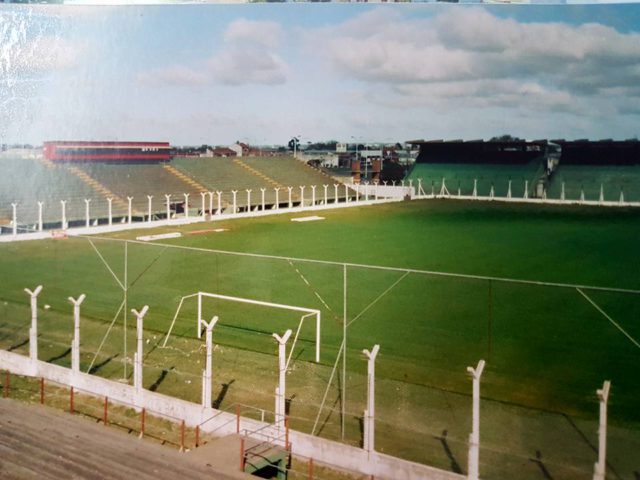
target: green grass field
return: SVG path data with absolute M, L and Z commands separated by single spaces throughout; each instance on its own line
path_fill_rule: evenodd
M 202 343 L 195 339 L 195 301 L 186 301 L 166 349 L 160 347 L 181 298 L 198 290 L 319 309 L 323 315 L 321 365 L 313 364 L 315 330 L 306 321 L 297 344 L 287 389 L 294 428 L 311 431 L 343 337 L 345 270 L 346 274 L 347 378 L 337 369 L 318 423 L 321 435 L 339 439 L 340 386 L 346 381 L 346 441 L 357 444 L 361 440 L 360 423 L 366 390 L 366 363 L 361 349 L 381 344 L 377 365 L 378 449 L 452 470 L 466 469 L 466 437 L 470 429 L 470 382 L 465 369 L 482 358 L 488 362 L 482 381 L 485 477 L 501 478 L 514 467 L 532 471 L 520 478 L 541 478 L 535 451 L 541 448 L 555 478 L 576 478 L 576 472 L 591 472 L 597 410 L 596 388 L 611 379 L 610 421 L 620 429 L 610 451 L 623 478 L 640 468 L 627 453 L 640 446 L 637 372 L 640 349 L 574 288 L 437 275 L 414 271 L 422 270 L 568 284 L 640 290 L 635 254 L 640 236 L 640 211 L 437 201 L 416 202 L 325 211 L 323 222 L 291 223 L 293 214 L 158 229 L 152 233 L 181 230 L 186 236 L 156 245 L 127 242 L 142 233 L 128 232 L 101 239 L 76 238 L 0 245 L 1 270 L 0 347 L 26 352 L 28 332 L 28 298 L 22 288 L 44 284 L 40 306 L 47 302 L 52 308 L 41 313 L 41 358 L 68 365 L 72 318 L 67 296 L 88 295 L 83 307 L 82 368 L 87 370 L 124 297 L 114 275 L 123 283 L 127 258 L 128 308 L 151 307 L 145 322 L 145 386 L 199 402 Z M 222 409 L 236 401 L 272 411 L 276 372 L 276 345 L 270 334 L 297 327 L 299 316 L 212 300 L 205 303 L 205 316 L 220 315 L 220 323 L 214 331 L 214 371 L 218 404 Z M 634 339 L 640 339 L 640 294 L 581 290 Z M 94 373 L 111 377 L 123 376 L 124 325 L 120 313 L 93 365 Z M 222 251 L 281 256 L 295 260 L 239 256 Z M 127 358 L 133 354 L 135 333 L 127 329 Z M 208 228 L 227 228 L 221 233 L 187 234 Z M 363 265 L 396 267 L 400 270 L 367 268 Z M 336 262 L 325 264 L 294 259 L 309 259 Z M 566 447 L 550 451 L 553 442 Z

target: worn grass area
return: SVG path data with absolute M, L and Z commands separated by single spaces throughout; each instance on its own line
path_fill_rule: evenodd
M 306 320 L 293 353 L 287 388 L 293 427 L 340 440 L 342 365 L 332 372 L 343 336 L 345 268 L 341 265 L 255 257 L 173 248 L 179 246 L 500 277 L 634 289 L 640 288 L 640 277 L 632 266 L 634 248 L 640 233 L 640 211 L 475 204 L 441 201 L 324 211 L 324 222 L 292 223 L 289 215 L 215 223 L 229 231 L 163 241 L 165 246 L 119 242 L 136 237 L 135 231 L 116 235 L 110 240 L 75 239 L 0 245 L 2 269 L 0 347 L 27 352 L 29 310 L 24 287 L 45 286 L 40 301 L 40 358 L 69 365 L 73 310 L 65 297 L 88 294 L 82 309 L 82 369 L 115 379 L 124 376 L 136 341 L 131 314 L 124 330 L 122 313 L 115 317 L 123 299 L 121 284 L 128 284 L 127 309 L 151 306 L 145 322 L 145 387 L 199 402 L 204 350 L 195 336 L 195 300 L 186 300 L 166 349 L 161 346 L 181 297 L 200 290 L 319 309 L 323 312 L 321 365 L 313 363 L 315 329 Z M 634 368 L 640 358 L 640 350 L 575 289 L 374 269 L 351 265 L 346 268 L 347 367 L 345 441 L 359 445 L 366 388 L 366 363 L 361 349 L 381 344 L 377 365 L 377 449 L 444 468 L 466 471 L 466 442 L 470 424 L 470 382 L 464 370 L 482 358 L 488 361 L 482 384 L 485 476 L 497 478 L 516 468 L 537 479 L 544 465 L 559 478 L 574 478 L 573 468 L 588 475 L 593 466 L 597 407 L 595 391 L 606 378 L 613 381 L 609 418 L 620 427 L 618 468 L 630 475 L 640 467 L 623 454 L 638 446 L 637 426 L 640 419 L 636 405 L 640 390 Z M 277 374 L 276 345 L 270 334 L 298 326 L 299 316 L 213 300 L 205 305 L 205 317 L 221 316 L 214 332 L 214 404 L 222 409 L 239 402 L 254 407 L 244 412 L 254 418 L 271 414 Z M 582 290 L 636 340 L 640 337 L 640 296 Z M 328 379 L 333 378 L 320 411 Z M 201 224 L 179 230 L 202 230 Z M 93 358 L 105 338 L 100 354 Z

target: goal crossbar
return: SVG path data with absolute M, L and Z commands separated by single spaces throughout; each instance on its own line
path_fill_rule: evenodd
M 201 339 L 201 323 L 206 320 L 202 316 L 203 308 L 202 301 L 203 297 L 254 305 L 277 309 L 292 311 L 303 313 L 298 326 L 295 338 L 296 341 L 302 325 L 306 317 L 315 316 L 316 321 L 315 358 L 316 363 L 320 363 L 320 354 L 321 314 L 320 310 L 292 305 L 262 301 L 241 297 L 232 296 L 200 291 L 196 293 L 184 296 L 181 299 L 166 336 L 163 346 L 166 346 L 169 337 L 172 331 L 177 318 L 185 300 L 197 296 L 197 337 Z

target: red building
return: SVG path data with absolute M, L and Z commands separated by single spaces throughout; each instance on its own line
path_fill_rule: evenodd
M 53 162 L 111 162 L 116 163 L 167 162 L 170 158 L 170 142 L 112 142 L 106 141 L 102 142 L 88 141 L 50 141 L 44 143 L 44 158 Z

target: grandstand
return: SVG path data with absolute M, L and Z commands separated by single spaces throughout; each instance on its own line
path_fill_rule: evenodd
M 202 202 L 200 192 L 222 191 L 222 210 L 232 205 L 232 189 L 237 191 L 236 207 L 247 210 L 247 189 L 251 189 L 251 206 L 256 209 L 262 203 L 261 188 L 265 189 L 265 205 L 272 206 L 276 200 L 275 188 L 280 186 L 279 203 L 286 206 L 288 202 L 288 186 L 292 186 L 292 204 L 299 204 L 301 199 L 299 186 L 305 186 L 305 205 L 311 202 L 311 185 L 317 185 L 316 202 L 325 199 L 322 185 L 335 183 L 332 179 L 319 171 L 291 157 L 247 158 L 240 159 L 222 158 L 177 158 L 169 163 L 131 163 L 97 162 L 54 163 L 44 158 L 16 158 L 5 154 L 0 159 L 0 167 L 4 171 L 0 184 L 0 225 L 9 225 L 12 218 L 12 203 L 18 203 L 19 230 L 33 230 L 38 221 L 38 201 L 43 201 L 43 222 L 47 228 L 58 228 L 62 225 L 61 200 L 66 200 L 66 218 L 69 225 L 82 225 L 86 220 L 86 199 L 90 200 L 90 217 L 92 222 L 105 223 L 108 215 L 108 198 L 112 198 L 112 214 L 115 221 L 123 220 L 128 214 L 128 197 L 132 197 L 132 215 L 138 219 L 148 216 L 148 195 L 153 196 L 151 214 L 162 219 L 166 214 L 166 195 L 171 195 L 171 211 L 181 213 L 185 206 L 184 194 L 189 194 L 189 208 L 197 212 L 201 210 Z M 334 200 L 334 187 L 328 189 L 328 200 Z M 217 208 L 217 198 L 212 208 Z M 344 197 L 344 189 L 338 195 Z
M 449 142 L 439 141 L 415 141 L 410 143 L 420 146 L 420 153 L 413 168 L 405 179 L 416 181 L 420 179 L 426 193 L 440 193 L 443 180 L 450 194 L 471 195 L 475 194 L 488 197 L 492 188 L 495 196 L 507 196 L 511 180 L 511 196 L 522 197 L 527 185 L 529 197 L 536 196 L 538 183 L 545 181 L 549 166 L 546 156 L 546 141 L 531 142 L 517 141 L 494 142 L 472 141 L 468 142 L 454 141 Z
M 640 201 L 640 142 L 634 140 L 617 142 L 608 140 L 590 142 L 582 140 L 575 141 L 553 140 L 562 147 L 562 154 L 559 167 L 551 176 L 548 189 L 548 195 L 552 198 L 560 198 L 563 190 L 567 200 L 579 200 L 584 193 L 584 200 L 599 200 L 602 188 L 602 199 L 606 201 L 620 201 L 622 191 L 625 202 L 635 202 Z
M 300 202 L 300 193 L 299 186 L 318 186 L 317 199 L 320 199 L 322 185 L 335 183 L 332 179 L 323 173 L 301 162 L 290 157 L 282 157 L 242 157 L 241 159 L 225 158 L 175 158 L 172 163 L 177 169 L 202 183 L 211 191 L 223 191 L 223 201 L 230 205 L 232 201 L 231 190 L 238 190 L 237 205 L 246 208 L 247 200 L 246 188 L 252 190 L 251 202 L 253 206 L 260 204 L 261 200 L 260 188 L 266 188 L 265 199 L 267 204 L 275 203 L 275 187 L 283 188 L 279 196 L 279 203 L 284 206 L 288 200 L 287 186 L 295 187 L 292 193 L 292 199 L 294 203 Z M 311 196 L 310 187 L 305 194 L 305 201 L 310 202 Z M 334 188 L 328 190 L 328 199 L 334 199 Z

